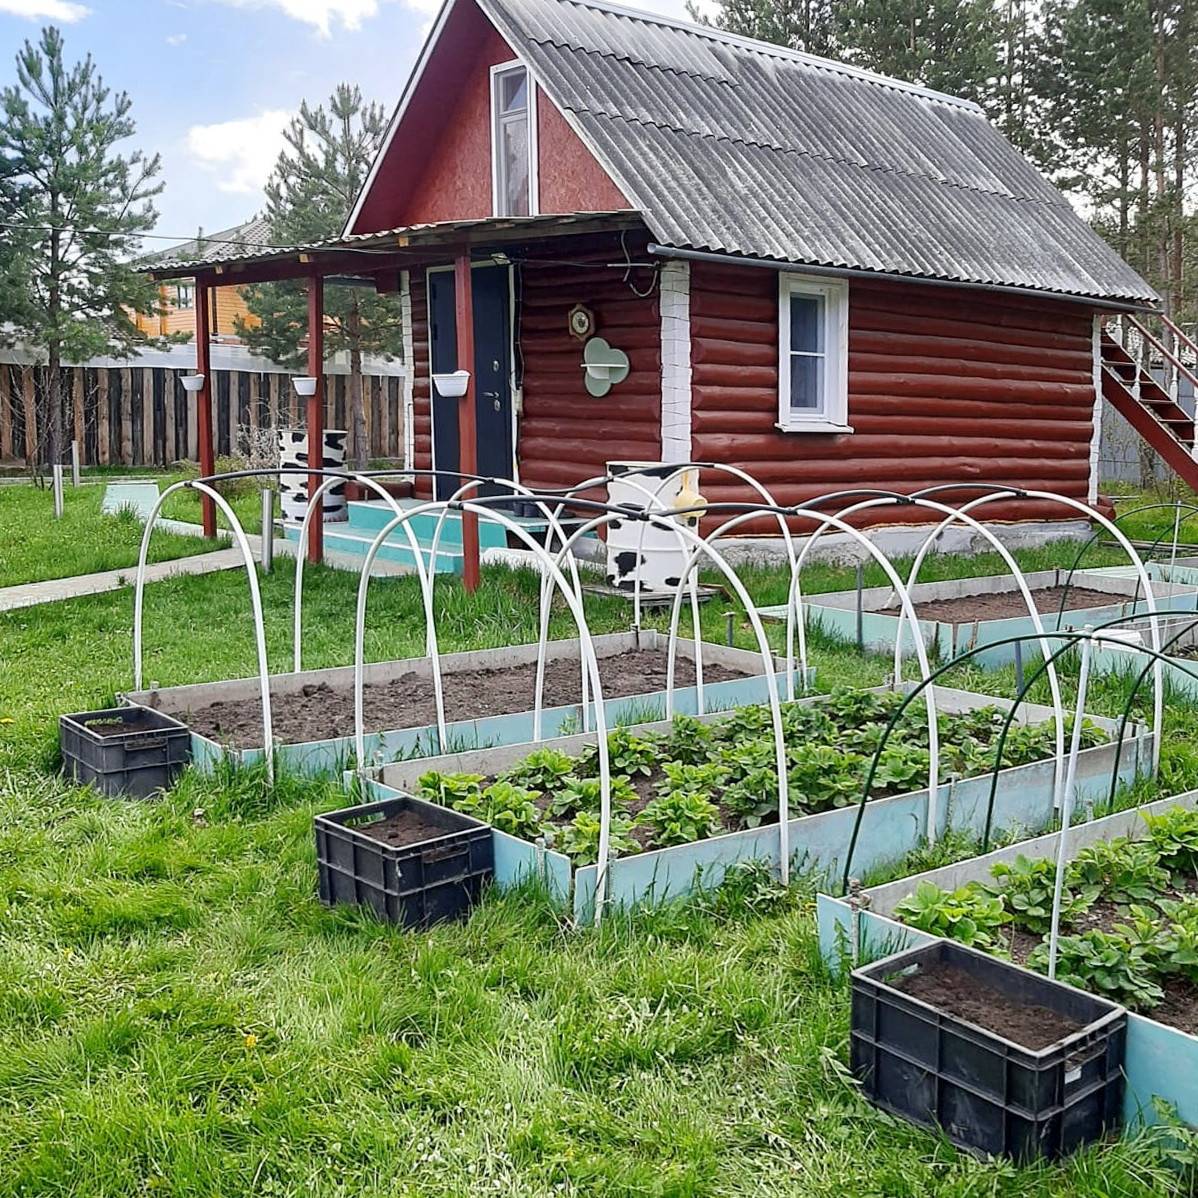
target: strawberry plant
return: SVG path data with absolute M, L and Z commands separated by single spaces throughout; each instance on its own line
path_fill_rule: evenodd
M 966 944 L 981 948 L 991 948 L 997 944 L 997 933 L 1008 918 L 1001 899 L 969 886 L 950 892 L 942 890 L 931 882 L 920 882 L 914 893 L 895 907 L 895 916 L 912 926 L 932 934 L 949 937 Z
M 570 777 L 565 780 L 555 795 L 550 805 L 550 813 L 555 817 L 569 816 L 583 812 L 598 814 L 602 804 L 602 790 L 599 778 L 582 778 Z M 626 776 L 618 775 L 611 778 L 610 792 L 613 808 L 634 802 L 638 796 Z
M 441 805 L 461 809 L 458 805 L 462 802 L 472 802 L 480 793 L 483 776 L 474 774 L 442 774 L 436 771 L 430 771 L 419 778 L 418 783 L 421 796 Z
M 1143 818 L 1148 828 L 1150 841 L 1156 850 L 1161 864 L 1181 879 L 1198 878 L 1198 812 L 1181 807 L 1174 807 L 1160 814 L 1144 814 Z
M 524 759 L 500 775 L 500 779 L 543 793 L 552 791 L 573 773 L 576 764 L 573 758 L 558 750 L 551 748 L 542 748 L 529 753 Z
M 1125 932 L 1096 930 L 1077 935 L 1065 936 L 1059 938 L 1056 976 L 1060 980 L 1101 995 L 1134 1009 L 1150 1008 L 1161 1001 L 1164 993 L 1155 978 L 1156 969 L 1144 946 L 1138 943 L 1134 944 Z M 1048 945 L 1044 942 L 1033 950 L 1028 963 L 1032 968 L 1047 971 Z
M 995 881 L 985 888 L 1001 899 L 1015 924 L 1034 934 L 1043 935 L 1050 931 L 1054 893 L 1056 868 L 1054 862 L 1046 858 L 1032 859 L 1019 855 L 1013 863 L 999 862 L 990 867 Z M 1093 896 L 1073 893 L 1067 889 L 1062 893 L 1062 923 L 1070 923 L 1092 906 Z
M 650 801 L 639 815 L 638 823 L 652 828 L 652 845 L 662 848 L 707 838 L 718 833 L 720 829 L 719 810 L 709 794 L 695 791 L 671 790 Z
M 1157 850 L 1149 843 L 1121 838 L 1113 841 L 1099 841 L 1082 849 L 1066 870 L 1066 885 L 1094 899 L 1100 896 L 1114 903 L 1124 905 L 1135 902 L 1150 902 L 1168 888 L 1170 880 L 1167 871 L 1160 866 Z
M 578 865 L 596 864 L 599 858 L 600 820 L 597 812 L 582 811 L 561 829 L 560 849 Z M 609 844 L 611 855 L 616 856 L 639 852 L 639 846 L 630 836 L 632 821 L 627 817 L 613 816 L 610 827 Z
M 718 725 L 706 723 L 694 716 L 679 714 L 673 717 L 671 732 L 663 747 L 671 759 L 688 764 L 699 764 L 709 759 L 716 750 Z

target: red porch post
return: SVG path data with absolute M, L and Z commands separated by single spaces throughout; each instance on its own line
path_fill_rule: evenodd
M 467 386 L 459 411 L 459 467 L 464 475 L 475 475 L 477 466 L 476 416 L 475 400 L 476 388 L 475 370 L 471 256 L 468 248 L 460 252 L 455 259 L 456 343 L 457 368 L 469 371 Z M 472 512 L 462 512 L 463 580 L 466 592 L 474 592 L 479 585 L 480 559 L 478 516 Z M 476 493 L 471 492 L 469 497 L 474 498 Z
M 196 394 L 199 473 L 202 478 L 214 474 L 214 458 L 212 404 L 211 400 L 213 383 L 211 368 L 209 311 L 210 285 L 201 278 L 197 278 L 194 297 L 195 309 L 195 329 L 196 373 L 203 376 L 203 385 Z M 211 538 L 216 537 L 216 511 L 214 499 L 207 495 L 201 495 L 204 537 Z
M 323 469 L 323 402 L 324 316 L 323 293 L 323 279 L 319 274 L 309 276 L 307 285 L 308 313 L 307 373 L 317 381 L 314 392 L 307 400 L 308 463 L 310 468 Z M 323 510 L 314 513 L 309 528 L 308 559 L 312 564 L 321 563 L 323 556 Z M 313 473 L 308 475 L 308 493 L 311 500 L 323 480 L 320 475 Z

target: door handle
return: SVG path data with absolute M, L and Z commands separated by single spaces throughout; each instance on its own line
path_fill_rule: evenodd
M 497 391 L 484 391 L 483 393 L 484 397 L 496 399 L 500 399 L 500 393 Z

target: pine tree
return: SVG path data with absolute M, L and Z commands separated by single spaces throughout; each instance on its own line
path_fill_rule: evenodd
M 993 0 L 840 0 L 836 7 L 837 38 L 843 60 L 908 82 L 917 83 L 989 106 L 993 104 L 1005 50 L 1002 18 Z
M 732 33 L 773 43 L 820 56 L 832 56 L 835 50 L 836 12 L 837 0 L 723 0 L 711 24 Z M 692 19 L 708 24 L 707 18 L 698 11 L 693 3 L 687 5 Z
M 324 106 L 313 108 L 305 102 L 285 133 L 287 143 L 266 186 L 266 215 L 273 245 L 304 245 L 340 235 L 386 131 L 386 116 L 380 104 L 364 103 L 359 87 L 341 83 Z M 346 351 L 349 355 L 348 404 L 351 413 L 350 448 L 354 466 L 364 470 L 368 462 L 362 370 L 363 354 L 398 357 L 402 344 L 399 304 L 395 298 L 376 294 L 371 285 L 325 283 L 326 352 Z M 301 285 L 288 282 L 247 288 L 244 296 L 253 319 L 237 323 L 239 332 L 249 346 L 279 364 L 294 369 L 303 363 L 307 324 L 305 291 Z
M 64 451 L 61 364 L 100 355 L 132 357 L 143 338 L 136 328 L 135 314 L 158 311 L 157 285 L 128 265 L 142 234 L 154 224 L 153 198 L 161 191 L 158 156 L 117 153 L 115 147 L 135 134 L 129 97 L 106 88 L 90 56 L 68 68 L 61 34 L 56 28 L 46 27 L 36 45 L 27 41 L 16 59 L 17 82 L 0 92 L 0 161 L 5 182 L 0 190 L 0 205 L 8 214 L 0 251 L 0 312 L 8 326 L 3 335 L 43 354 L 49 370 L 41 424 L 48 429 L 48 458 L 61 463 Z

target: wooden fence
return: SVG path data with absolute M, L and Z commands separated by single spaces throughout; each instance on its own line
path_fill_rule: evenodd
M 188 371 L 162 367 L 68 367 L 61 370 L 65 410 L 64 439 L 79 441 L 82 465 L 162 466 L 198 456 L 195 400 L 185 392 L 179 380 Z M 240 427 L 256 432 L 261 428 L 301 425 L 304 401 L 293 392 L 288 373 L 224 370 L 213 372 L 214 445 L 217 456 L 236 453 Z M 45 420 L 48 368 L 0 362 L 0 462 L 46 460 Z M 403 457 L 403 378 L 396 376 L 368 376 L 364 378 L 369 454 L 372 459 Z M 347 428 L 347 376 L 326 375 L 325 427 Z

